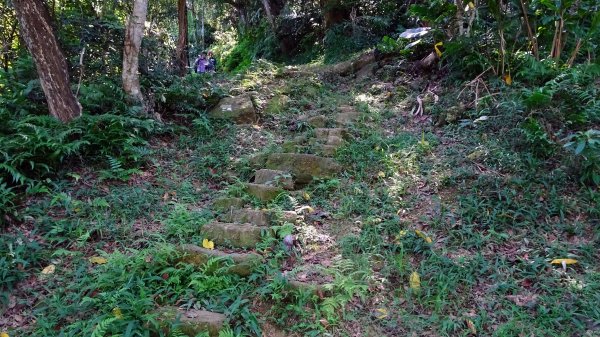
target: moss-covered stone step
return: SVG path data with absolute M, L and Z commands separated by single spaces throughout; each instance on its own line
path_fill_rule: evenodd
M 218 212 L 229 211 L 232 209 L 237 209 L 242 208 L 245 204 L 246 203 L 243 199 L 239 198 L 229 197 L 220 197 L 222 198 L 215 199 L 212 204 L 212 208 L 213 210 Z
M 226 222 L 235 223 L 249 223 L 261 227 L 267 227 L 270 225 L 273 218 L 273 212 L 267 210 L 249 209 L 236 209 L 222 215 L 220 219 Z
M 292 173 L 296 182 L 302 184 L 310 183 L 315 178 L 329 178 L 334 176 L 339 173 L 342 169 L 340 165 L 332 159 L 309 154 L 283 153 L 270 154 L 266 162 L 266 168 L 275 170 L 288 171 Z
M 208 332 L 210 337 L 218 337 L 219 333 L 224 327 L 227 318 L 224 314 L 201 310 L 189 309 L 191 310 L 186 310 L 176 307 L 164 307 L 157 310 L 157 319 L 164 328 L 167 329 L 172 326 L 183 334 L 191 337 L 195 337 L 199 334 Z
M 360 112 L 359 112 L 352 106 L 347 105 L 343 105 L 338 108 L 339 112 L 336 116 L 335 121 L 338 126 L 348 126 L 354 124 L 358 120 L 360 116 Z
M 181 246 L 179 249 L 183 256 L 180 261 L 198 266 L 203 266 L 210 258 L 217 258 L 230 259 L 233 264 L 228 268 L 227 272 L 243 276 L 247 276 L 251 274 L 255 268 L 262 264 L 262 256 L 255 253 L 227 253 L 217 249 L 213 250 L 206 249 L 195 245 L 187 244 Z
M 319 128 L 315 130 L 315 136 L 318 141 L 325 144 L 330 145 L 341 146 L 345 140 L 349 138 L 349 134 L 346 129 L 342 128 Z
M 273 225 L 278 225 L 277 221 L 295 223 L 298 217 L 296 213 L 292 211 L 286 211 L 279 213 L 272 210 L 262 209 L 249 209 L 234 209 L 219 216 L 221 221 L 233 223 L 249 223 L 261 227 L 267 227 Z
M 250 195 L 254 196 L 263 202 L 268 202 L 273 200 L 282 193 L 285 191 L 282 188 L 274 186 L 264 185 L 265 184 L 246 183 L 246 190 Z
M 261 233 L 265 228 L 246 223 L 247 224 L 233 223 L 213 222 L 203 226 L 201 231 L 204 236 L 218 245 L 239 248 L 250 248 L 256 246 L 261 240 Z
M 265 169 L 260 169 L 255 172 L 255 176 L 254 183 L 278 187 L 288 190 L 294 190 L 294 182 L 290 173 L 285 171 Z

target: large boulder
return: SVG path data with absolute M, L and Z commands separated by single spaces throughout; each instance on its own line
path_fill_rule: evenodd
M 288 171 L 293 174 L 297 183 L 304 184 L 310 183 L 315 178 L 329 178 L 334 176 L 342 170 L 341 166 L 332 159 L 309 154 L 281 153 L 270 154 L 265 167 L 276 170 Z
M 233 263 L 226 271 L 226 272 L 243 276 L 247 276 L 251 274 L 255 268 L 262 264 L 262 258 L 260 255 L 253 253 L 228 253 L 218 250 L 211 250 L 193 245 L 187 244 L 181 246 L 179 249 L 183 256 L 180 261 L 197 266 L 203 266 L 210 258 L 222 258 L 223 260 L 230 259 Z
M 222 215 L 221 219 L 228 222 L 235 223 L 249 223 L 261 227 L 268 227 L 271 223 L 273 212 L 267 210 L 249 209 L 237 209 Z
M 255 122 L 257 119 L 256 111 L 252 100 L 252 96 L 249 92 L 235 97 L 224 97 L 209 113 L 210 118 L 223 119 L 229 119 L 241 124 L 249 124 Z
M 172 323 L 176 323 L 176 328 L 185 335 L 193 337 L 203 333 L 208 333 L 210 337 L 215 337 L 219 336 L 219 332 L 223 329 L 227 317 L 223 314 L 200 310 L 191 309 L 189 310 L 184 310 L 177 307 L 164 307 L 157 310 L 157 319 L 163 327 L 170 327 Z
M 248 248 L 256 246 L 261 240 L 261 233 L 264 228 L 250 224 L 226 223 L 218 222 L 214 222 L 204 225 L 202 228 L 202 232 L 204 236 L 218 245 L 225 246 L 229 246 L 239 248 Z

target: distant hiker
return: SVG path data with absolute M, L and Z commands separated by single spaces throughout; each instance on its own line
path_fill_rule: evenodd
M 196 73 L 205 73 L 207 70 L 208 61 L 206 57 L 208 55 L 204 52 L 202 52 L 198 57 L 195 62 L 195 69 Z
M 210 72 L 216 72 L 216 69 L 217 61 L 212 52 L 213 51 L 208 51 L 207 60 L 208 60 L 207 71 Z

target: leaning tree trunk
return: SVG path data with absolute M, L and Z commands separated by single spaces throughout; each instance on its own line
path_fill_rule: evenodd
M 139 53 L 144 32 L 145 23 L 147 14 L 148 0 L 135 0 L 132 14 L 128 20 L 125 38 L 124 49 L 122 78 L 124 91 L 132 98 L 143 103 L 143 97 L 141 93 L 139 78 Z
M 180 76 L 185 76 L 187 73 L 187 69 L 189 61 L 188 58 L 188 13 L 186 0 L 178 0 L 178 16 L 179 36 L 176 51 L 176 65 Z
M 70 87 L 67 62 L 58 44 L 51 27 L 49 14 L 42 0 L 12 0 L 13 4 L 21 29 L 21 35 L 33 58 L 48 105 L 50 114 L 63 122 L 67 122 L 81 115 L 81 107 Z

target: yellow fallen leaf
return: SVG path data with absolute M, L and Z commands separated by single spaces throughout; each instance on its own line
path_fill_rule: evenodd
M 473 2 L 469 2 L 468 5 L 470 9 L 475 9 L 475 6 Z
M 421 284 L 419 275 L 417 272 L 413 272 L 410 276 L 409 282 L 410 286 L 410 288 L 416 291 L 418 291 L 420 288 L 420 284 Z
M 381 171 L 379 172 L 378 173 L 378 177 L 381 178 L 385 178 L 386 176 L 385 172 Z
M 0 337 L 9 337 L 8 333 L 4 332 L 2 332 L 1 334 L 0 332 Z
M 306 193 L 308 192 L 304 192 L 303 191 L 302 196 L 306 201 L 309 201 L 311 198 L 310 194 Z
M 560 258 L 562 259 L 555 259 L 551 261 L 551 264 L 565 264 L 569 265 L 570 264 L 574 264 L 578 263 L 578 261 L 574 259 L 566 259 Z
M 566 259 L 563 258 L 559 259 L 555 259 L 551 261 L 551 264 L 558 264 L 562 265 L 563 270 L 566 271 L 567 269 L 567 265 L 571 264 L 575 264 L 579 262 L 578 261 L 574 259 Z
M 432 239 L 419 230 L 415 230 L 416 235 L 422 238 L 428 243 L 432 243 Z
M 107 263 L 107 259 L 103 257 L 95 256 L 93 257 L 91 257 L 88 259 L 90 263 L 95 264 L 105 264 Z
M 474 324 L 471 320 L 467 319 L 466 318 L 466 322 L 467 326 L 472 334 L 476 335 L 477 333 L 477 332 L 476 328 Z
M 375 310 L 381 314 L 379 315 L 377 315 L 377 319 L 383 319 L 388 317 L 388 313 L 387 309 L 383 308 L 379 308 Z
M 512 83 L 512 78 L 510 74 L 505 74 L 503 78 L 505 83 L 506 83 L 506 85 L 510 86 Z
M 43 269 L 41 273 L 44 275 L 54 274 L 56 268 L 55 265 L 51 264 L 49 265 Z
M 119 319 L 123 319 L 123 315 L 121 309 L 117 307 L 113 309 L 112 312 L 115 317 L 115 318 Z
M 204 239 L 202 243 L 203 248 L 213 250 L 215 245 L 214 246 L 214 242 L 207 239 Z
M 439 42 L 434 45 L 434 49 L 439 59 L 442 55 L 442 51 L 438 48 L 441 46 L 443 46 L 443 42 Z

